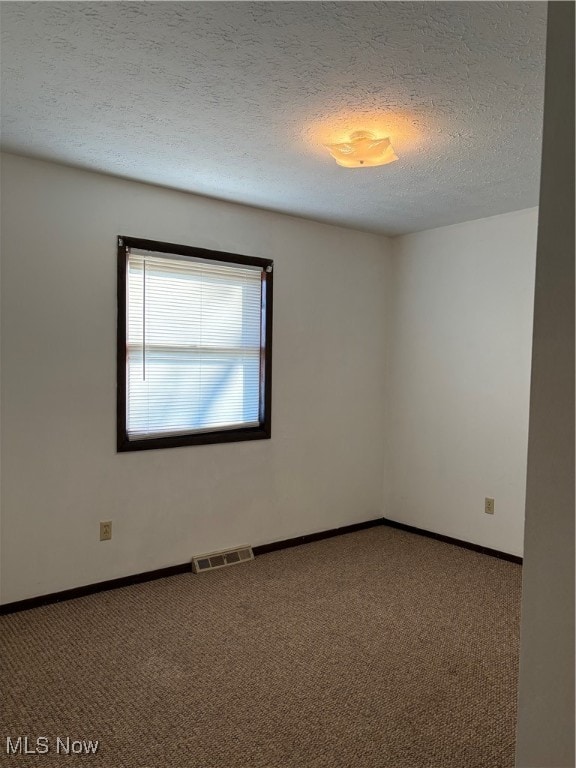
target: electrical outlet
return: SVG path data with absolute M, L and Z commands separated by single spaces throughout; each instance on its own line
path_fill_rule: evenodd
M 494 498 L 485 497 L 485 513 L 488 514 L 494 514 L 494 503 L 495 505 Z
M 100 541 L 104 541 L 112 539 L 112 521 L 107 521 L 105 522 L 100 522 Z

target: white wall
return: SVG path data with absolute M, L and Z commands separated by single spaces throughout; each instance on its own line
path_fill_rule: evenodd
M 11 155 L 2 157 L 2 603 L 184 562 L 197 553 L 248 542 L 256 545 L 382 516 L 514 554 L 522 555 L 532 314 L 537 214 L 535 209 L 401 237 L 388 239 Z M 275 259 L 275 293 L 272 440 L 115 454 L 115 325 L 116 237 L 120 233 Z M 113 519 L 113 541 L 98 542 L 98 522 Z M 496 515 L 483 513 L 484 496 L 496 497 Z
M 531 344 L 537 218 L 537 209 L 532 209 L 405 236 L 393 241 L 388 324 L 391 330 L 387 370 L 390 390 L 387 450 L 386 516 L 394 520 L 517 555 L 522 555 L 526 472 Z M 495 497 L 495 516 L 484 514 L 484 497 Z
M 2 163 L 2 461 L 2 603 L 188 561 L 192 554 L 244 543 L 255 545 L 378 517 L 382 514 L 384 327 L 384 295 L 386 278 L 386 241 L 376 236 L 310 222 L 6 154 Z M 116 237 L 119 233 L 275 259 L 272 440 L 117 454 L 115 450 L 115 377 Z M 113 520 L 113 541 L 99 543 L 99 520 Z

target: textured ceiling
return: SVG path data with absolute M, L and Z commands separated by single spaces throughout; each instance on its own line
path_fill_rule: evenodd
M 387 234 L 400 234 L 537 205 L 543 94 L 546 4 L 539 2 L 2 2 L 2 144 L 6 151 L 35 156 L 232 201 Z M 321 145 L 345 139 L 351 131 L 368 128 L 390 138 L 400 160 L 387 166 L 352 170 L 338 167 Z

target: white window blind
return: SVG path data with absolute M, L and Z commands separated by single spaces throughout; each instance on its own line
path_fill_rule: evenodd
M 261 321 L 262 295 L 261 268 L 133 250 L 128 253 L 127 276 L 127 432 L 129 441 L 259 425 Z

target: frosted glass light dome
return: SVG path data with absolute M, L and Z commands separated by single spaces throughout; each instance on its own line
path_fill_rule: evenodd
M 398 159 L 390 142 L 390 138 L 378 138 L 372 133 L 368 131 L 357 131 L 352 133 L 348 142 L 324 145 L 340 166 L 349 168 L 381 166 L 390 163 Z

